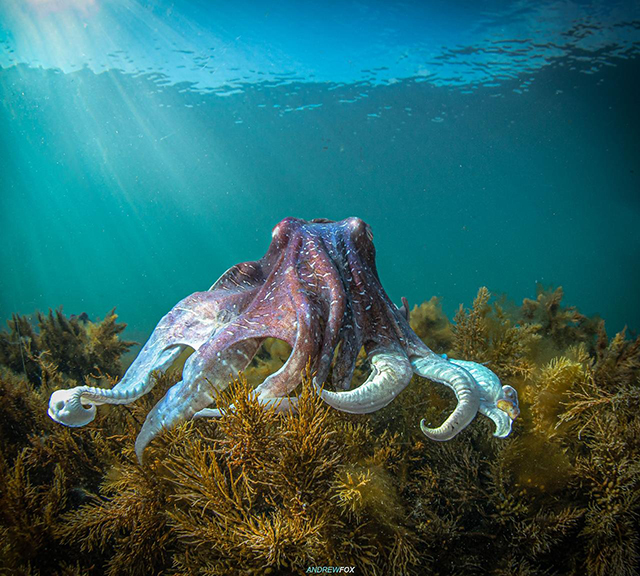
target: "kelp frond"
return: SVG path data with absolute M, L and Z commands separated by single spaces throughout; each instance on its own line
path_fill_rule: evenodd
M 9 566 L 46 565 L 47 560 L 55 563 L 56 557 L 60 560 L 60 554 L 52 554 L 49 548 L 54 538 L 54 533 L 60 521 L 60 516 L 67 506 L 68 490 L 68 481 L 60 465 L 55 466 L 50 484 L 46 486 L 39 485 L 31 479 L 38 471 L 26 463 L 28 449 L 24 449 L 15 459 L 11 468 L 4 461 L 0 466 L 0 523 L 3 533 L 3 544 L 0 549 L 2 564 Z
M 371 481 L 371 470 L 360 470 L 354 471 L 344 470 L 338 477 L 335 483 L 335 493 L 333 497 L 337 499 L 339 506 L 354 516 L 358 516 L 364 508 L 363 500 L 364 502 L 363 491 Z
M 56 537 L 61 541 L 77 545 L 85 553 L 96 552 L 109 555 L 105 567 L 105 575 L 112 576 L 123 574 L 140 575 L 158 572 L 166 564 L 168 552 L 173 536 L 168 529 L 165 511 L 165 492 L 153 471 L 140 468 L 131 455 L 129 463 L 117 466 L 110 471 L 108 479 L 102 484 L 100 497 L 94 496 L 91 502 L 66 515 L 64 523 L 58 528 Z
M 589 379 L 589 372 L 588 365 L 571 360 L 566 357 L 556 357 L 543 367 L 536 379 L 535 385 L 531 387 L 533 391 L 532 408 L 533 421 L 537 431 L 548 436 L 554 435 L 558 426 L 566 419 L 559 419 L 560 414 L 564 412 L 564 406 L 570 398 L 575 398 L 577 388 L 586 384 Z

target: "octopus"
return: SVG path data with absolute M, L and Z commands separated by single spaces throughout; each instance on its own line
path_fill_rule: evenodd
M 217 393 L 229 385 L 230 375 L 245 370 L 266 338 L 275 338 L 287 342 L 293 350 L 283 366 L 257 386 L 255 393 L 264 406 L 275 405 L 280 409 L 295 409 L 295 399 L 289 397 L 302 380 L 302 374 L 309 363 L 321 399 L 335 409 L 356 414 L 372 413 L 390 404 L 408 385 L 414 374 L 451 388 L 457 398 L 457 406 L 441 425 L 431 429 L 423 419 L 420 424 L 423 433 L 432 440 L 447 441 L 467 427 L 479 412 L 495 422 L 495 436 L 506 437 L 519 413 L 517 394 L 513 387 L 503 384 L 485 364 L 453 359 L 433 352 L 410 328 L 406 298 L 400 308 L 393 303 L 383 288 L 376 267 L 376 256 L 371 228 L 363 220 L 353 217 L 340 221 L 286 218 L 275 226 L 267 253 L 259 260 L 241 263 L 230 268 L 207 291 L 195 292 L 175 305 L 161 320 L 121 380 L 111 390 L 87 385 L 52 392 L 47 413 L 53 420 L 71 427 L 85 426 L 95 418 L 98 404 L 129 404 L 150 391 L 157 380 L 152 373 L 166 371 L 185 350 L 193 350 L 183 366 L 181 378 L 149 412 L 136 440 L 135 450 L 140 463 L 146 446 L 163 430 L 194 417 L 220 416 L 219 410 L 209 408 Z M 364 383 L 352 389 L 351 384 L 358 355 L 363 347 L 372 370 Z M 324 386 L 330 374 L 333 391 Z

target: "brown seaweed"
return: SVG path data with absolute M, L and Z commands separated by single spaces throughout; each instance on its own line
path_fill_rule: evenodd
M 491 294 L 485 286 L 479 290 L 471 308 L 466 309 L 461 305 L 454 318 L 454 346 L 452 354 L 456 357 L 487 364 L 501 379 L 518 376 L 527 378 L 532 374 L 534 367 L 528 355 L 529 349 L 540 337 L 538 333 L 540 326 L 536 324 L 514 322 L 497 301 L 490 304 Z
M 66 386 L 68 381 L 122 373 L 118 364 L 125 349 L 113 314 L 103 326 L 50 313 L 36 330 L 22 317 L 14 316 L 0 339 L 0 435 L 0 574 L 165 574 L 170 575 L 303 574 L 312 566 L 354 566 L 357 574 L 632 575 L 639 572 L 640 456 L 640 339 L 629 340 L 624 331 L 609 339 L 602 323 L 560 304 L 562 292 L 542 292 L 521 308 L 494 301 L 484 288 L 469 308 L 461 307 L 450 324 L 435 299 L 413 309 L 411 320 L 427 342 L 456 357 L 485 362 L 520 393 L 522 414 L 508 439 L 493 439 L 490 421 L 481 418 L 449 443 L 429 443 L 414 424 L 418 413 L 436 418 L 453 400 L 447 391 L 417 377 L 392 405 L 372 415 L 339 414 L 323 404 L 306 373 L 298 393 L 299 411 L 282 413 L 259 405 L 252 385 L 283 363 L 289 351 L 276 341 L 266 343 L 245 377 L 240 377 L 216 400 L 223 417 L 217 420 L 198 420 L 164 432 L 142 468 L 132 454 L 133 442 L 147 408 L 176 380 L 175 372 L 159 375 L 154 393 L 126 410 L 103 410 L 87 428 L 71 429 L 54 424 L 46 415 L 46 399 L 52 390 Z M 360 376 L 366 375 L 367 363 L 359 363 Z M 82 359 L 72 365 L 69 355 Z M 105 386 L 115 382 L 104 376 Z
M 113 308 L 101 321 L 90 321 L 85 314 L 67 317 L 60 308 L 54 311 L 50 309 L 48 314 L 36 313 L 37 323 L 37 331 L 26 317 L 14 314 L 8 322 L 8 331 L 0 331 L 0 364 L 5 366 L 18 373 L 24 373 L 32 384 L 39 385 L 42 379 L 41 368 L 41 359 L 54 365 L 59 372 L 79 382 L 83 382 L 87 377 L 107 375 L 118 378 L 122 373 L 121 357 L 136 343 L 120 339 L 120 334 L 126 329 L 126 324 L 116 322 L 118 317 Z

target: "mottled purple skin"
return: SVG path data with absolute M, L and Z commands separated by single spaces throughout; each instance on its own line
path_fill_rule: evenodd
M 272 242 L 267 253 L 261 260 L 232 268 L 214 285 L 213 290 L 232 285 L 238 289 L 250 290 L 257 284 L 264 282 L 255 298 L 226 328 L 220 340 L 211 343 L 215 350 L 228 347 L 242 338 L 259 338 L 274 337 L 288 342 L 292 347 L 288 370 L 261 385 L 259 391 L 267 391 L 273 396 L 283 396 L 296 387 L 301 372 L 309 360 L 318 382 L 324 382 L 328 374 L 336 347 L 340 343 L 333 371 L 333 385 L 346 389 L 351 381 L 358 352 L 363 345 L 368 355 L 376 349 L 404 349 L 407 355 L 424 354 L 426 347 L 411 329 L 404 314 L 391 301 L 381 285 L 375 263 L 375 253 L 370 226 L 356 217 L 337 222 L 319 219 L 310 222 L 288 217 L 274 228 Z
M 247 367 L 265 337 L 277 338 L 291 344 L 292 352 L 284 366 L 257 387 L 258 398 L 265 403 L 288 396 L 299 384 L 303 370 L 309 362 L 317 384 L 324 384 L 333 362 L 332 382 L 338 391 L 321 390 L 322 398 L 334 408 L 355 413 L 370 413 L 388 404 L 406 387 L 414 373 L 451 387 L 459 401 L 456 409 L 440 427 L 432 429 L 420 424 L 425 434 L 435 440 L 448 440 L 469 424 L 479 410 L 495 421 L 497 436 L 507 436 L 512 426 L 504 408 L 517 407 L 517 396 L 511 387 L 504 387 L 488 368 L 468 362 L 450 361 L 432 352 L 409 327 L 406 303 L 401 310 L 390 301 L 378 278 L 371 228 L 358 217 L 337 222 L 321 219 L 308 221 L 287 217 L 273 229 L 271 245 L 262 260 L 234 265 L 206 292 L 197 292 L 182 300 L 163 318 L 121 381 L 111 391 L 85 386 L 53 392 L 48 413 L 54 420 L 70 426 L 81 426 L 94 419 L 96 404 L 127 404 L 147 393 L 155 383 L 152 372 L 166 370 L 187 346 L 195 349 L 183 367 L 182 380 L 173 386 L 148 415 L 135 445 L 140 461 L 145 447 L 161 430 L 194 416 L 216 415 L 216 411 L 206 411 L 218 391 L 227 386 L 231 376 Z M 370 376 L 362 386 L 348 391 L 358 354 L 363 346 L 373 368 Z

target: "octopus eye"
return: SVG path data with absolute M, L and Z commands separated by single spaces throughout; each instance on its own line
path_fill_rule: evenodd
M 368 237 L 371 239 L 372 237 L 369 226 L 361 219 L 357 217 L 349 217 L 346 221 L 351 231 L 352 237 L 358 237 L 362 232 L 366 232 Z
M 273 228 L 272 235 L 272 239 L 280 238 L 278 239 L 286 238 L 290 232 L 295 220 L 294 218 L 286 218 L 281 221 Z

